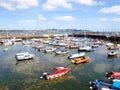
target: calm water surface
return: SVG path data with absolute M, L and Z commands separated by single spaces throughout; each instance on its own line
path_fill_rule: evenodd
M 96 47 L 94 52 L 87 52 L 86 55 L 90 56 L 90 59 L 88 63 L 85 63 L 77 65 L 73 65 L 67 57 L 69 55 L 55 55 L 55 53 L 46 53 L 40 52 L 37 50 L 36 50 L 30 46 L 25 47 L 27 46 L 20 44 L 22 43 L 16 43 L 18 44 L 12 46 L 8 49 L 9 50 L 4 52 L 2 47 L 0 47 L 0 90 L 89 90 L 89 84 L 88 86 L 89 81 L 91 81 L 97 79 L 105 79 L 107 80 L 105 76 L 105 73 L 110 71 L 112 70 L 119 71 L 120 67 L 120 52 L 117 58 L 111 58 L 107 57 L 107 53 L 105 49 L 106 48 L 105 45 L 99 46 L 97 49 Z M 71 67 L 71 72 L 66 75 L 56 79 L 50 80 L 48 80 L 40 79 L 41 74 L 46 71 L 48 72 L 52 70 L 52 69 L 57 66 Z M 35 58 L 31 60 L 27 61 L 25 61 L 17 62 L 15 56 L 16 52 L 17 53 L 21 51 L 28 51 L 35 54 Z M 71 50 L 71 53 L 75 53 L 79 51 L 76 50 Z

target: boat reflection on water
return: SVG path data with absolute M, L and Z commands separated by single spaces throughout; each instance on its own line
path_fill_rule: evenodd
M 35 62 L 35 60 L 34 59 L 30 59 L 28 60 L 19 60 L 21 61 L 16 60 L 16 65 L 21 64 L 25 64 L 33 62 Z
M 113 60 L 117 59 L 117 55 L 113 56 L 109 56 L 108 54 L 107 59 L 109 60 Z

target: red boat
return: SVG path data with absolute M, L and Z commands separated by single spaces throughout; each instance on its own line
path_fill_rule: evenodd
M 119 78 L 120 80 L 120 72 L 115 72 L 111 71 L 113 72 L 106 73 L 106 77 L 109 79 Z
M 55 72 L 54 72 L 50 74 L 49 72 L 49 74 L 46 72 L 42 74 L 44 75 L 40 78 L 51 79 L 56 78 L 62 76 L 66 74 L 70 71 L 70 68 L 68 66 L 67 68 L 63 67 L 56 67 L 55 70 L 56 68 Z
M 69 49 L 79 49 L 80 46 L 78 45 L 71 45 L 70 44 Z

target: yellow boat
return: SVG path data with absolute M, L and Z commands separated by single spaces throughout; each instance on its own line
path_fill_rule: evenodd
M 84 62 L 88 62 L 89 58 L 89 56 L 84 56 L 82 57 L 81 57 L 74 59 L 71 60 L 71 63 L 75 64 L 79 64 Z

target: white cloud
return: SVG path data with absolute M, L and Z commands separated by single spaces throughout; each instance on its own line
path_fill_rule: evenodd
M 111 13 L 120 14 L 120 5 L 115 5 L 117 6 L 113 6 L 108 8 L 103 8 L 98 12 L 101 13 L 106 13 L 104 14 Z
M 108 21 L 108 18 L 99 18 L 99 21 Z
M 39 13 L 38 18 L 40 21 L 44 21 L 48 19 L 47 18 L 40 14 Z
M 114 22 L 112 21 L 116 22 L 120 22 L 120 18 L 100 18 L 97 20 L 102 21 L 111 21 Z
M 0 7 L 10 10 L 13 10 L 14 12 L 15 9 L 10 2 L 0 1 Z
M 113 18 L 112 21 L 120 22 L 120 18 Z
M 1 0 L 0 3 L 0 7 L 10 10 L 22 9 L 26 9 L 31 7 L 39 5 L 38 4 L 38 0 Z
M 104 5 L 105 4 L 105 2 L 101 2 L 100 0 L 99 2 L 95 1 L 95 0 L 75 0 L 75 2 L 79 3 L 84 5 L 87 5 L 87 6 L 93 6 L 93 5 Z M 74 1 L 74 0 L 73 0 Z
M 17 4 L 16 8 L 21 9 L 25 9 L 30 7 L 37 6 L 38 5 L 38 1 L 36 0 L 12 0 L 15 1 Z
M 55 17 L 55 20 L 66 21 L 71 21 L 75 20 L 75 18 L 71 16 L 58 16 L 60 17 Z
M 42 6 L 43 9 L 48 10 L 53 10 L 59 7 L 68 8 L 66 9 L 71 9 L 72 7 L 71 3 L 68 3 L 68 0 L 47 0 Z

